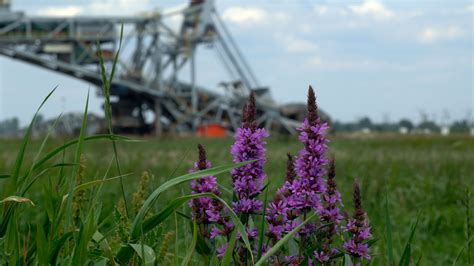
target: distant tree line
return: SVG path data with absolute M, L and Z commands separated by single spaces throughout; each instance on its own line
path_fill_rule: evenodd
M 12 137 L 17 136 L 17 135 L 20 130 L 19 123 L 19 119 L 15 117 L 16 118 L 12 118 L 0 121 L 0 136 L 7 137 Z
M 402 119 L 397 122 L 387 122 L 375 123 L 369 117 L 364 117 L 355 122 L 343 122 L 337 121 L 331 122 L 331 131 L 335 133 L 351 133 L 355 132 L 368 133 L 373 132 L 377 133 L 388 132 L 407 134 L 412 133 L 432 134 L 443 133 L 443 127 L 448 129 L 448 133 L 456 133 L 467 134 L 473 131 L 474 125 L 466 119 L 457 120 L 445 125 L 441 125 L 432 120 L 425 118 L 419 123 L 415 123 L 408 119 Z M 14 117 L 0 121 L 0 137 L 18 137 L 22 135 L 24 128 L 20 127 L 18 118 Z M 59 134 L 70 131 L 80 126 L 80 119 L 83 117 L 73 114 L 68 115 L 64 115 L 63 120 L 68 123 L 58 125 L 58 130 Z M 55 120 L 46 121 L 40 113 L 36 120 L 33 131 L 39 133 L 46 133 L 47 129 Z M 100 122 L 94 123 L 93 131 L 100 132 Z M 91 120 L 97 120 L 94 116 Z
M 415 123 L 408 119 L 402 119 L 397 122 L 387 122 L 375 123 L 369 117 L 364 117 L 355 122 L 344 122 L 336 121 L 332 123 L 332 128 L 333 132 L 363 132 L 367 133 L 372 132 L 386 132 L 409 133 L 441 133 L 443 128 L 447 128 L 449 133 L 469 133 L 474 126 L 466 119 L 458 120 L 446 125 L 441 125 L 432 120 L 426 119 L 419 123 Z

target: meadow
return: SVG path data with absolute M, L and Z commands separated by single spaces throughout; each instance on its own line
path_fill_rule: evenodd
M 431 265 L 451 265 L 456 261 L 457 265 L 466 265 L 474 260 L 467 248 L 466 224 L 467 200 L 473 201 L 472 195 L 468 198 L 466 189 L 474 187 L 474 138 L 467 136 L 400 136 L 396 135 L 338 136 L 329 135 L 330 154 L 336 157 L 336 180 L 347 210 L 352 210 L 351 195 L 352 182 L 356 177 L 361 181 L 362 203 L 369 217 L 373 235 L 377 240 L 371 249 L 373 265 L 387 265 L 391 255 L 387 243 L 391 243 L 395 262 L 401 257 L 412 227 L 419 216 L 418 223 L 412 243 L 410 264 Z M 139 189 L 140 177 L 143 171 L 149 171 L 151 180 L 144 190 L 146 195 L 170 178 L 187 173 L 197 159 L 196 145 L 201 142 L 206 148 L 209 160 L 216 166 L 230 163 L 232 159 L 229 150 L 234 139 L 203 139 L 191 137 L 140 138 L 138 142 L 117 142 L 117 152 L 122 174 L 127 176 L 123 178 L 126 197 L 131 201 L 134 193 Z M 303 146 L 293 136 L 269 137 L 265 170 L 268 176 L 270 198 L 283 183 L 287 152 L 294 154 Z M 174 264 L 176 257 L 184 258 L 193 238 L 192 228 L 186 218 L 175 214 L 164 222 L 157 242 L 164 243 L 163 236 L 167 237 L 167 250 L 163 251 L 163 264 Z M 109 177 L 118 175 L 116 167 L 111 167 L 107 174 L 108 167 L 113 164 L 113 147 L 109 141 L 88 141 L 83 144 L 83 182 L 100 179 L 105 175 Z M 37 205 L 21 207 L 21 219 L 31 221 L 35 224 L 44 218 L 43 207 L 48 180 L 59 178 L 61 169 L 50 170 L 25 196 Z M 122 194 L 118 180 L 105 183 L 98 199 L 102 207 L 99 221 L 103 227 L 112 230 L 108 224 L 116 211 L 112 206 L 118 206 Z M 0 140 L 0 174 L 10 173 L 22 140 Z M 191 193 L 189 183 L 183 183 L 165 192 L 153 207 L 156 212 L 174 198 Z M 23 165 L 23 172 L 33 160 L 42 144 L 41 140 L 33 140 L 28 145 Z M 70 162 L 74 160 L 75 150 L 74 146 L 55 157 L 52 162 Z M 62 144 L 68 140 L 53 139 L 47 142 L 43 149 L 45 153 Z M 217 179 L 223 186 L 229 188 L 231 182 L 229 174 L 220 174 Z M 191 212 L 185 203 L 180 209 L 182 214 Z M 199 254 L 194 254 L 190 264 L 197 265 Z M 0 179 L 0 193 L 4 188 L 7 179 Z M 231 199 L 231 193 L 224 192 L 223 198 Z M 387 232 L 391 232 L 392 242 L 388 240 Z M 91 194 L 85 193 L 86 198 Z

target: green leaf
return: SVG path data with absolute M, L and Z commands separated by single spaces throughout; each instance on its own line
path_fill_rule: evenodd
M 104 106 L 105 113 L 108 129 L 110 134 L 113 134 L 112 117 L 112 110 L 110 100 L 110 90 L 115 73 L 116 67 L 121 49 L 122 45 L 123 33 L 123 24 L 121 27 L 119 42 L 119 45 L 116 53 L 114 59 L 111 72 L 108 79 L 106 75 L 105 65 L 102 54 L 101 43 L 97 40 L 97 44 L 99 56 L 99 62 L 101 71 L 101 75 L 103 84 Z M 130 214 L 124 187 L 123 181 L 120 177 L 120 185 L 126 213 L 128 219 L 130 218 Z M 117 149 L 116 142 L 112 140 L 112 144 L 114 155 L 116 165 L 119 176 L 121 175 L 121 169 L 119 161 Z
M 44 230 L 40 223 L 38 223 L 36 227 L 36 249 L 38 264 L 41 265 L 48 265 L 48 243 L 45 235 Z
M 421 253 L 418 259 L 416 264 L 414 265 L 419 266 L 420 264 L 422 259 L 422 255 Z
M 197 244 L 196 247 L 196 251 L 200 254 L 204 256 L 208 256 L 212 255 L 212 250 L 208 243 L 202 236 L 198 234 Z
M 72 211 L 73 197 L 74 189 L 76 185 L 77 175 L 79 170 L 79 166 L 82 153 L 85 134 L 87 122 L 87 118 L 89 102 L 89 90 L 88 92 L 82 120 L 78 141 L 76 148 L 74 163 L 78 165 L 72 168 L 71 175 L 69 180 L 69 184 L 68 195 L 72 195 L 67 199 L 65 210 L 65 219 L 64 223 L 65 229 L 66 231 L 72 223 L 71 218 L 72 220 Z M 74 257 L 73 260 L 74 262 Z
M 11 185 L 11 189 L 15 189 L 16 188 L 18 184 L 17 183 L 19 176 L 20 170 L 23 163 L 23 161 L 26 149 L 32 130 L 33 126 L 35 122 L 39 112 L 43 106 L 51 96 L 53 94 L 57 87 L 55 87 L 44 99 L 42 103 L 40 105 L 35 113 L 33 118 L 28 127 L 24 137 L 14 164 L 14 167 L 11 175 L 12 179 L 10 185 Z
M 140 232 L 140 223 L 142 223 L 143 218 L 152 205 L 155 201 L 161 194 L 163 192 L 176 185 L 203 177 L 208 176 L 215 176 L 222 173 L 227 172 L 230 170 L 248 164 L 254 161 L 248 161 L 240 163 L 232 164 L 228 164 L 192 173 L 189 173 L 185 175 L 171 179 L 164 183 L 159 187 L 151 193 L 151 195 L 147 198 L 134 220 L 132 226 L 131 234 L 132 238 L 139 236 Z
M 228 210 L 231 218 L 237 230 L 240 234 L 243 241 L 246 247 L 249 251 L 251 255 L 252 262 L 254 260 L 250 243 L 247 234 L 245 227 L 242 223 L 239 218 L 229 205 L 221 198 L 211 193 L 203 193 L 199 194 L 193 194 L 180 197 L 175 199 L 164 209 L 159 213 L 149 218 L 143 222 L 143 230 L 138 232 L 137 234 L 131 236 L 132 241 L 137 241 L 139 236 L 141 232 L 144 233 L 148 232 L 157 226 L 172 214 L 177 209 L 183 204 L 189 200 L 196 198 L 204 197 L 208 197 L 216 199 L 220 201 Z M 120 261 L 122 263 L 127 263 L 130 257 L 127 257 L 127 251 L 125 245 L 119 252 L 121 258 Z M 208 174 L 208 172 L 205 176 L 212 175 L 216 174 Z
M 308 222 L 318 214 L 314 213 L 308 218 L 303 222 L 287 234 L 275 244 L 272 248 L 268 250 L 268 252 L 259 259 L 255 265 L 257 266 L 262 265 L 264 265 L 269 258 L 274 254 L 287 242 L 291 239 L 292 239 L 295 234 Z
M 421 214 L 420 212 L 414 224 L 411 229 L 409 238 L 406 244 L 401 258 L 399 262 L 399 266 L 409 266 L 409 264 L 411 256 L 411 244 L 413 240 L 415 233 Z
M 188 195 L 176 198 L 170 202 L 167 206 L 158 213 L 145 220 L 143 223 L 143 229 L 136 235 L 132 235 L 131 238 L 133 240 L 138 240 L 139 234 L 144 234 L 149 232 L 158 226 L 170 216 L 185 203 L 190 200 L 195 198 L 206 197 L 210 197 L 214 195 L 210 193 L 202 193 L 200 194 L 196 194 Z
M 352 261 L 350 256 L 348 254 L 344 254 L 344 266 L 352 266 L 354 265 Z
M 81 225 L 78 233 L 76 238 L 72 260 L 72 265 L 84 265 L 88 257 L 88 250 L 89 244 L 93 238 L 94 235 L 97 230 L 101 209 L 99 208 L 91 210 L 85 220 Z
M 221 266 L 222 265 L 225 266 L 229 266 L 231 265 L 232 257 L 236 241 L 237 230 L 233 230 L 231 237 L 228 242 L 227 245 L 226 251 L 223 257 Z
M 386 227 L 387 247 L 387 252 L 388 260 L 389 264 L 394 264 L 393 255 L 393 245 L 392 232 L 392 228 L 390 214 L 388 204 L 388 194 L 386 190 L 385 205 L 385 223 Z
M 128 244 L 135 252 L 141 259 L 143 264 L 146 265 L 154 265 L 156 258 L 156 256 L 154 250 L 150 247 L 146 245 L 138 244 Z
M 50 254 L 49 259 L 51 265 L 56 265 L 57 258 L 59 254 L 60 251 L 66 242 L 73 236 L 73 232 L 68 232 L 64 234 L 60 237 L 61 238 L 56 239 L 53 243 L 52 249 Z
M 459 259 L 460 259 L 465 249 L 469 248 L 470 244 L 474 239 L 474 237 L 472 237 L 467 241 L 466 242 L 461 249 L 453 262 L 453 266 L 457 264 Z M 470 252 L 469 250 L 468 252 Z
M 16 196 L 10 196 L 0 201 L 0 203 L 12 202 L 25 203 L 29 203 L 33 206 L 35 206 L 35 205 L 30 199 L 22 197 Z
M 193 236 L 191 245 L 188 251 L 182 264 L 182 266 L 186 266 L 189 265 L 190 262 L 192 257 L 193 257 L 197 242 L 197 234 L 198 236 L 197 229 L 197 225 L 196 221 L 193 221 Z
M 257 253 L 257 259 L 260 259 L 262 254 L 264 238 L 265 234 L 265 226 L 266 218 L 265 220 L 267 206 L 268 200 L 268 184 L 265 188 L 265 195 L 263 207 L 263 211 L 262 215 L 261 224 L 259 230 L 258 250 Z
M 80 191 L 81 190 L 85 190 L 98 185 L 112 181 L 119 179 L 122 177 L 132 176 L 132 173 L 128 173 L 120 176 L 117 176 L 105 179 L 95 180 L 89 182 L 83 183 L 75 187 L 74 192 Z
M 34 165 L 38 159 L 44 148 L 51 134 L 59 121 L 61 117 L 61 115 L 59 115 L 50 128 L 49 128 L 47 133 L 42 142 L 40 147 L 37 152 L 34 158 L 33 162 L 30 167 L 26 174 L 24 175 L 22 185 L 20 191 L 22 191 L 21 193 L 22 197 L 24 194 L 23 190 L 24 191 L 28 190 L 29 188 L 34 181 L 30 183 L 30 185 L 27 185 L 27 188 L 23 188 L 27 182 L 29 175 L 32 173 Z
M 98 243 L 104 254 L 107 257 L 111 264 L 113 266 L 115 265 L 115 261 L 113 255 L 112 250 L 107 240 L 99 231 L 96 231 L 93 236 L 92 239 L 97 243 Z
M 0 179 L 4 179 L 9 178 L 12 176 L 8 174 L 2 174 L 1 176 L 0 174 Z
M 56 155 L 62 152 L 67 149 L 67 148 L 76 144 L 79 142 L 79 138 L 74 140 L 70 141 L 65 144 L 58 147 L 45 155 L 42 159 L 38 160 L 38 162 L 34 164 L 33 169 L 33 170 L 37 170 L 39 168 Z M 129 138 L 111 134 L 99 134 L 101 135 L 96 135 L 92 136 L 84 137 L 83 141 L 86 142 L 88 141 L 105 140 L 123 141 L 130 142 L 135 142 L 135 140 L 129 139 Z

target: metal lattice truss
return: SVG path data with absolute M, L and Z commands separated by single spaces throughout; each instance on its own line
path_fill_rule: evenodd
M 251 91 L 256 92 L 260 120 L 257 122 L 268 129 L 294 133 L 297 122 L 281 114 L 280 107 L 272 99 L 268 88 L 261 87 L 216 10 L 212 0 L 207 1 L 193 1 L 187 6 L 166 12 L 155 11 L 132 17 L 77 17 L 67 18 L 45 17 L 29 17 L 19 12 L 10 11 L 7 4 L 0 8 L 0 54 L 74 77 L 91 83 L 99 87 L 102 85 L 99 60 L 99 43 L 101 48 L 101 53 L 109 70 L 120 41 L 120 30 L 123 25 L 122 48 L 115 76 L 111 88 L 113 121 L 116 128 L 124 132 L 142 133 L 154 131 L 158 134 L 165 132 L 191 132 L 201 125 L 208 123 L 217 123 L 232 131 L 239 126 L 242 106 Z M 219 83 L 219 90 L 211 90 L 196 84 L 196 56 L 197 48 L 204 45 L 214 50 L 222 63 L 222 67 L 235 79 Z M 181 18 L 180 24 L 170 25 L 167 21 L 176 21 Z M 152 115 L 151 123 L 147 117 L 147 113 Z M 183 76 L 185 67 L 187 77 Z

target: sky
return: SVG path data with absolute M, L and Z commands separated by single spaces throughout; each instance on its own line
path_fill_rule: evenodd
M 313 0 L 216 0 L 216 7 L 261 83 L 270 87 L 274 98 L 279 103 L 304 102 L 309 83 L 315 88 L 319 106 L 335 120 L 352 121 L 368 115 L 373 121 L 397 121 L 404 117 L 418 122 L 423 112 L 436 121 L 466 119 L 474 108 L 473 26 L 474 22 L 474 5 L 472 1 L 409 0 L 389 1 L 367 0 L 355 1 Z M 102 99 L 96 96 L 94 87 L 87 83 L 0 56 L 0 120 L 15 116 L 20 118 L 22 124 L 28 123 L 42 99 L 54 86 L 59 87 L 42 113 L 47 117 L 53 117 L 62 112 L 83 110 L 88 89 L 92 91 L 91 111 L 101 114 Z M 159 8 L 167 8 L 185 3 L 185 1 L 117 0 L 12 0 L 12 9 L 22 11 L 30 15 L 59 16 L 110 15 L 134 15 Z M 226 78 L 219 66 L 214 72 L 216 65 L 205 48 L 198 59 L 198 82 L 208 86 L 216 86 L 219 81 Z

